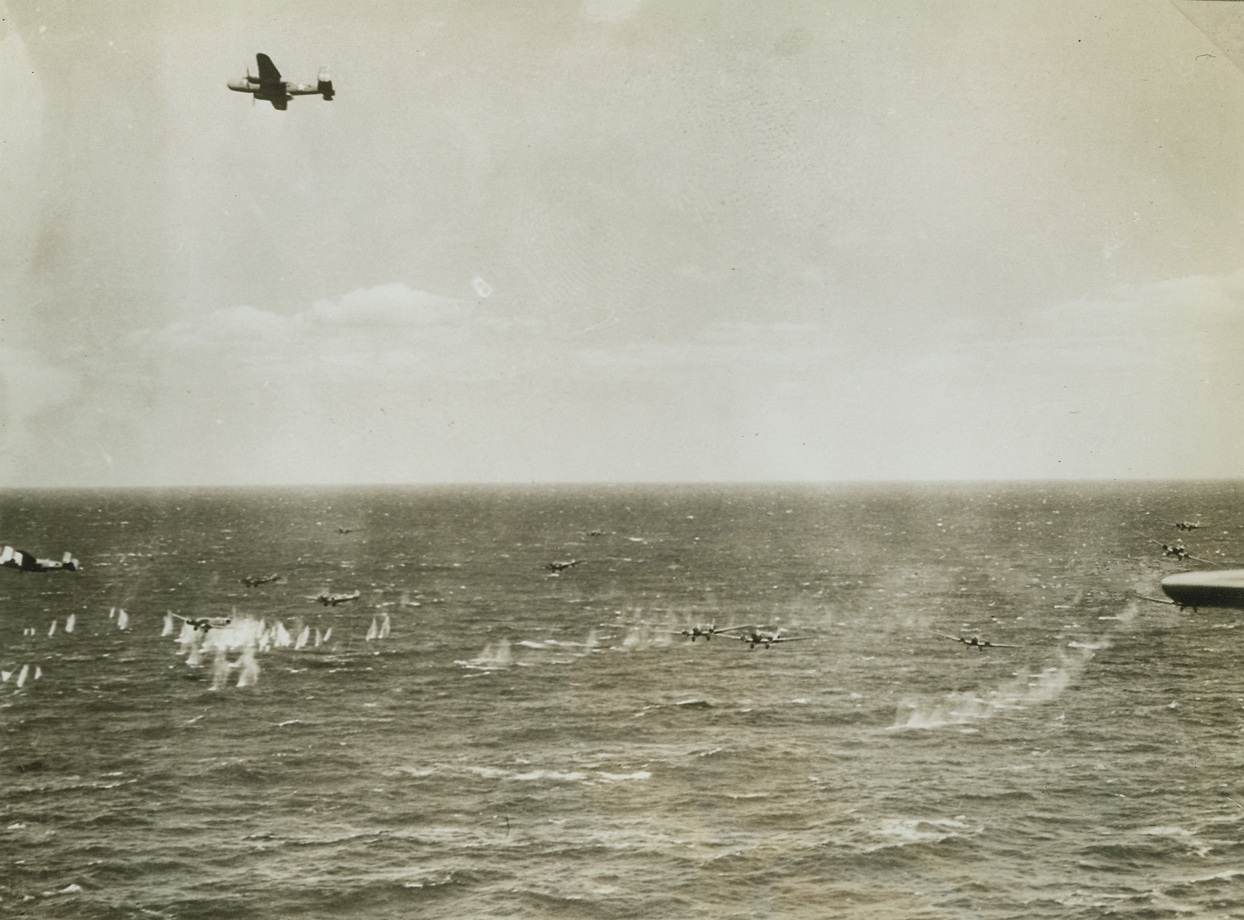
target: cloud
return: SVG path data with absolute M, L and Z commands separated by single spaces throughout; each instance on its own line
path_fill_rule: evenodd
M 486 315 L 474 316 L 472 306 L 395 283 L 351 292 L 336 300 L 321 300 L 302 312 L 280 313 L 244 305 L 218 310 L 156 330 L 145 330 L 128 336 L 124 343 L 139 363 L 163 365 L 169 373 L 202 363 L 218 369 L 217 378 L 227 386 L 230 373 L 302 380 L 313 374 L 334 374 L 334 369 L 353 368 L 370 373 L 384 369 L 408 376 L 438 375 L 460 370 L 465 362 L 477 361 L 478 345 L 502 325 Z
M 5 361 L 7 436 L 23 459 L 8 478 L 76 484 L 669 479 L 952 479 L 1178 475 L 1192 456 L 1203 475 L 1230 475 L 1243 445 L 1234 422 L 1244 383 L 1230 346 L 1244 330 L 1244 271 L 1217 278 L 1199 276 L 1115 289 L 1105 296 L 1045 306 L 990 324 L 906 323 L 775 322 L 720 320 L 676 333 L 623 322 L 584 336 L 500 307 L 442 297 L 397 283 L 356 290 L 290 313 L 239 305 L 125 336 L 104 354 L 56 363 L 31 350 L 9 350 Z

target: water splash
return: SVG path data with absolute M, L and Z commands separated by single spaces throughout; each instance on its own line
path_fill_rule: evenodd
M 1109 635 L 1104 634 L 1087 641 L 1075 641 L 1068 644 L 1067 650 L 1060 652 L 1058 664 L 1037 672 L 1026 671 L 986 692 L 970 693 L 955 691 L 936 701 L 905 700 L 900 703 L 892 729 L 932 729 L 950 725 L 961 726 L 989 718 L 1002 711 L 1020 709 L 1053 701 L 1059 697 L 1082 673 L 1099 650 L 1111 648 L 1112 641 Z M 1124 629 L 1139 613 L 1139 603 L 1129 599 L 1116 617 L 1110 619 Z

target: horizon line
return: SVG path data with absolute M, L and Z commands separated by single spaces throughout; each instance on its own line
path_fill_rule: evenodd
M 496 488 L 709 487 L 735 486 L 742 487 L 911 486 L 1020 485 L 1181 484 L 1220 484 L 1244 481 L 1243 475 L 1185 478 L 1130 476 L 1083 478 L 965 478 L 925 479 L 915 478 L 893 479 L 804 479 L 639 480 L 599 480 L 381 481 L 355 482 L 219 483 L 176 483 L 109 485 L 1 485 L 0 493 L 25 492 L 148 491 L 329 489 L 336 490 L 390 488 L 429 489 Z

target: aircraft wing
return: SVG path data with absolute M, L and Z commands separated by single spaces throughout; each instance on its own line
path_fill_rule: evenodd
M 45 571 L 44 567 L 38 562 L 35 556 L 27 551 L 19 550 L 6 545 L 0 555 L 0 565 L 24 571 L 37 572 Z
M 750 623 L 745 625 L 741 625 L 719 628 L 715 628 L 714 632 L 718 634 L 732 632 L 745 629 L 750 629 L 754 628 Z
M 258 53 L 256 56 L 259 72 L 259 79 L 261 84 L 276 83 L 281 81 L 281 76 L 279 71 L 275 66 L 269 56 L 263 53 Z
M 797 641 L 804 641 L 812 639 L 814 637 L 777 637 L 771 640 L 774 643 Z

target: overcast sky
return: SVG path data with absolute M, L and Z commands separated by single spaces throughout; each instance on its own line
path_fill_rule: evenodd
M 1244 476 L 1244 3 L 1189 0 L 744 2 L 740 0 L 424 0 L 87 4 L 0 0 L 0 486 L 433 482 L 1195 478 Z M 288 79 L 310 81 L 327 64 L 338 98 L 296 97 L 284 113 L 228 88 L 265 51 Z

